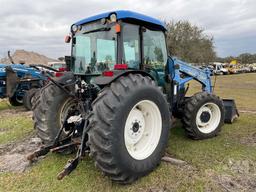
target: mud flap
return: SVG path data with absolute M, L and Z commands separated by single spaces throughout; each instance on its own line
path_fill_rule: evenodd
M 239 116 L 239 114 L 234 100 L 232 99 L 222 99 L 222 100 L 224 104 L 225 113 L 225 117 L 224 122 L 227 123 L 232 124 L 234 120 L 238 118 Z

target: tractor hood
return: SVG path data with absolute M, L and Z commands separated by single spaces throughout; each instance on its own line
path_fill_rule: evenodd
M 9 66 L 16 72 L 18 77 L 22 77 L 26 75 L 30 75 L 35 78 L 39 78 L 43 76 L 42 75 L 40 71 L 36 70 L 36 69 L 25 65 L 17 64 L 0 64 L 0 77 L 6 77 L 6 67 Z
M 6 72 L 5 67 L 9 65 L 4 64 L 0 64 L 0 77 L 5 77 L 6 76 Z

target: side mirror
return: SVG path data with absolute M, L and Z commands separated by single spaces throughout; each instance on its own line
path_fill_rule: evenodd
M 71 37 L 72 36 L 68 35 L 66 36 L 65 37 L 65 43 L 70 43 L 71 39 Z

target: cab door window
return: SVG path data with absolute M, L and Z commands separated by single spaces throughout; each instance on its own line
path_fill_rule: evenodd
M 139 69 L 141 61 L 140 60 L 140 41 L 139 30 L 139 26 L 126 23 L 125 23 L 122 30 L 123 32 L 123 62 L 128 65 L 129 68 L 135 69 Z
M 161 31 L 155 31 L 147 29 L 143 32 L 143 61 L 143 63 L 144 69 L 153 76 L 158 83 L 159 86 L 163 86 L 165 83 L 165 69 L 167 62 L 167 52 L 166 47 L 165 36 L 163 32 Z
M 143 34 L 143 43 L 144 59 L 143 57 L 144 65 L 147 67 L 152 68 L 158 71 L 164 71 L 165 66 L 167 62 L 167 53 L 165 41 L 165 37 L 163 32 L 161 31 L 154 31 L 147 29 L 146 30 Z

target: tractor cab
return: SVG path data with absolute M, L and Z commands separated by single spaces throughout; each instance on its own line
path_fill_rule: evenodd
M 142 70 L 149 73 L 158 81 L 162 79 L 167 61 L 167 51 L 165 37 L 165 33 L 166 29 L 163 23 L 156 19 L 137 13 L 129 11 L 116 11 L 102 14 L 87 18 L 72 25 L 71 29 L 72 39 L 72 44 L 71 71 L 78 75 L 93 76 L 103 75 L 104 76 L 113 74 L 113 70 L 124 69 L 129 70 Z

